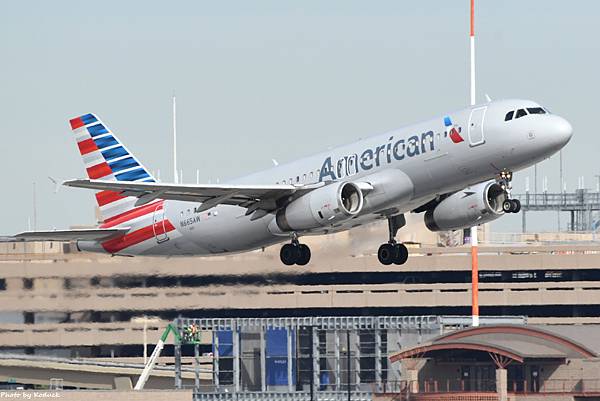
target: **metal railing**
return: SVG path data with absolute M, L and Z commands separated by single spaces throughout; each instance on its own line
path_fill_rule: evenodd
M 576 393 L 600 393 L 600 378 L 596 379 L 575 379 L 523 380 L 508 380 L 508 391 L 516 393 Z
M 588 206 L 592 209 L 600 209 L 600 193 L 596 192 L 588 192 L 583 190 L 579 190 L 574 193 L 535 193 L 515 194 L 513 197 L 520 200 L 522 206 L 529 210 L 539 208 L 545 209 L 550 208 L 562 208 L 572 210 L 586 209 Z
M 453 393 L 487 393 L 497 391 L 495 379 L 441 379 L 437 380 L 431 379 L 412 381 L 404 380 L 392 382 L 385 382 L 383 393 L 403 394 L 407 392 L 412 392 L 418 394 Z M 507 389 L 509 393 L 522 394 L 579 394 L 600 393 L 600 378 L 596 379 L 545 379 L 540 378 L 535 380 L 507 380 Z
M 353 391 L 349 393 L 341 391 L 340 392 L 324 391 L 319 391 L 314 393 L 306 392 L 248 392 L 230 393 L 221 392 L 207 393 L 195 392 L 193 399 L 195 401 L 349 401 L 373 401 L 373 394 L 370 392 L 361 392 Z

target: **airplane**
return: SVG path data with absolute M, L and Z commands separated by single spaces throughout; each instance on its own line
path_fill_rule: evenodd
M 495 100 L 442 115 L 426 121 L 374 136 L 223 183 L 203 185 L 159 182 L 95 114 L 86 114 L 69 121 L 89 178 L 64 181 L 63 186 L 93 189 L 102 221 L 92 229 L 23 232 L 9 238 L 16 241 L 54 240 L 75 241 L 79 250 L 117 255 L 172 256 L 213 255 L 249 251 L 284 242 L 280 250 L 282 264 L 304 266 L 311 260 L 311 251 L 307 245 L 300 242 L 300 237 L 340 232 L 381 219 L 388 221 L 388 240 L 378 248 L 378 261 L 384 265 L 404 264 L 408 257 L 407 246 L 394 240 L 398 230 L 404 226 L 406 213 L 424 213 L 424 224 L 432 231 L 459 230 L 492 221 L 508 213 L 517 213 L 521 207 L 519 201 L 511 198 L 511 182 L 513 173 L 546 159 L 566 145 L 573 135 L 570 122 L 532 100 Z

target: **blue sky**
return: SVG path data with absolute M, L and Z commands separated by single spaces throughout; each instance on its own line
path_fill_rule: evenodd
M 87 112 L 97 113 L 151 171 L 160 169 L 163 180 L 172 177 L 170 145 L 171 117 L 171 95 L 176 92 L 178 103 L 179 156 L 185 181 L 193 182 L 199 168 L 201 181 L 225 179 L 270 166 L 271 158 L 286 161 L 368 135 L 375 134 L 465 106 L 468 101 L 468 0 L 454 1 L 337 1 L 244 1 L 104 2 L 46 1 L 3 2 L 0 6 L 0 130 L 3 140 L 0 160 L 5 186 L 2 234 L 24 230 L 32 213 L 32 182 L 38 183 L 38 229 L 94 223 L 92 193 L 63 187 L 56 195 L 48 176 L 64 179 L 84 176 L 83 167 L 68 125 L 68 119 Z M 595 188 L 594 175 L 600 173 L 596 162 L 600 141 L 595 129 L 599 66 L 599 1 L 506 1 L 479 1 L 477 7 L 477 43 L 478 99 L 487 93 L 494 98 L 517 97 L 535 99 L 571 121 L 576 133 L 564 152 L 568 188 L 575 188 L 579 176 L 585 176 L 586 185 Z M 550 190 L 559 190 L 557 157 L 539 165 L 539 186 L 547 174 Z M 509 215 L 493 226 L 500 230 L 518 231 L 521 217 Z M 553 229 L 552 220 L 542 215 L 528 219 L 531 229 Z M 523 171 L 514 178 L 517 192 L 523 189 L 526 175 L 533 179 L 532 171 Z

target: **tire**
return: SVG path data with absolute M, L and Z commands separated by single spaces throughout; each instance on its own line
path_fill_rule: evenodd
M 403 265 L 408 259 L 409 253 L 407 247 L 403 244 L 399 243 L 401 244 L 396 244 L 394 248 L 395 251 L 394 256 L 393 263 L 397 265 Z
M 281 262 L 285 265 L 290 266 L 295 264 L 298 257 L 298 251 L 297 247 L 291 244 L 287 244 L 283 245 L 280 251 L 280 256 Z
M 513 208 L 513 204 L 512 200 L 508 199 L 507 199 L 503 201 L 502 206 L 504 213 L 512 213 Z
M 378 259 L 381 264 L 386 265 L 390 265 L 393 263 L 395 254 L 396 254 L 394 245 L 387 243 L 380 246 L 378 252 Z
M 306 245 L 301 243 L 298 247 L 298 257 L 296 261 L 296 264 L 302 266 L 308 264 L 311 258 L 311 253 L 310 248 Z
M 517 199 L 515 199 L 511 201 L 514 203 L 513 212 L 514 213 L 519 213 L 521 209 L 521 204 L 519 200 Z

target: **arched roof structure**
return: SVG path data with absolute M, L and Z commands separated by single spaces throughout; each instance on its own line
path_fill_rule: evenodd
M 408 348 L 390 356 L 390 361 L 393 362 L 408 358 L 421 358 L 439 354 L 446 351 L 451 352 L 456 350 L 482 352 L 488 353 L 496 361 L 497 357 L 503 360 L 522 363 L 527 359 L 555 359 L 578 358 L 583 359 L 592 358 L 597 356 L 592 350 L 564 336 L 532 326 L 501 325 L 490 325 L 463 329 L 440 336 L 427 343 Z

